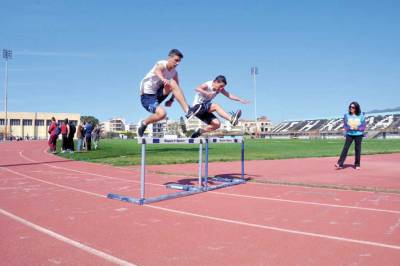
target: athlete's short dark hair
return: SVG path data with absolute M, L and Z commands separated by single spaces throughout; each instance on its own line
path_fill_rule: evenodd
M 214 82 L 221 82 L 225 84 L 226 85 L 227 85 L 227 81 L 225 76 L 221 75 L 218 75 L 214 80 Z
M 184 57 L 182 53 L 183 52 L 181 52 L 177 49 L 173 49 L 169 52 L 168 56 L 173 56 L 175 55 L 181 58 L 182 59 Z

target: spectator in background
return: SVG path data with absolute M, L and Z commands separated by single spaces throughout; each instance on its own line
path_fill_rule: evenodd
M 77 138 L 77 152 L 80 152 L 82 149 L 82 147 L 84 139 L 84 135 L 83 128 L 84 130 L 82 123 L 80 123 L 77 128 L 76 136 Z
M 89 121 L 88 121 L 85 126 L 84 129 L 84 133 L 85 137 L 86 147 L 87 151 L 90 151 L 91 149 L 91 136 L 93 129 L 93 127 Z
M 66 117 L 61 126 L 62 142 L 61 153 L 65 153 L 69 148 L 68 137 L 70 129 L 69 124 L 68 117 L 67 119 Z
M 83 124 L 83 144 L 82 149 L 87 150 L 87 146 L 86 142 L 85 133 L 86 121 L 84 121 Z
M 74 136 L 76 131 L 76 127 L 74 123 L 75 122 L 70 122 L 69 124 L 70 130 L 68 136 L 68 148 L 71 154 L 72 153 L 74 152 Z
M 361 111 L 360 105 L 356 102 L 350 103 L 348 112 L 344 116 L 344 129 L 346 133 L 346 140 L 339 159 L 335 167 L 342 170 L 349 149 L 354 139 L 355 145 L 355 164 L 354 162 L 355 169 L 359 170 L 361 169 L 360 165 L 361 155 L 361 147 L 362 139 L 364 135 L 364 131 L 366 126 L 365 116 Z
M 48 129 L 48 132 L 50 135 L 48 142 L 49 148 L 49 152 L 54 153 L 56 153 L 56 145 L 58 136 L 57 131 L 58 126 L 56 122 L 55 117 L 52 117 L 51 120 L 52 121 Z
M 95 151 L 97 149 L 100 137 L 101 130 L 99 125 L 96 125 L 93 131 L 92 135 L 92 139 L 94 146 Z

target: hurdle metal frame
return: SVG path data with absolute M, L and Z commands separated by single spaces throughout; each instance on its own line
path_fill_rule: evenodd
M 111 193 L 107 195 L 108 198 L 132 203 L 140 205 L 152 203 L 161 201 L 195 194 L 218 189 L 231 186 L 242 184 L 246 182 L 244 175 L 245 168 L 244 163 L 244 141 L 243 137 L 234 137 L 230 138 L 176 138 L 172 139 L 164 138 L 138 138 L 138 144 L 141 144 L 141 164 L 140 187 L 140 197 L 138 198 Z M 199 156 L 198 179 L 198 186 L 175 183 L 167 184 L 166 187 L 171 189 L 182 190 L 178 192 L 167 194 L 149 198 L 145 198 L 146 153 L 146 144 L 199 144 Z M 224 178 L 218 177 L 208 178 L 208 166 L 209 144 L 212 143 L 241 143 L 241 178 Z M 203 144 L 205 144 L 205 148 L 204 177 L 203 176 Z M 209 186 L 207 181 L 210 179 L 221 184 Z

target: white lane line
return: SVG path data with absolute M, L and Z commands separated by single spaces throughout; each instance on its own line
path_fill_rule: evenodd
M 85 193 L 86 194 L 91 194 L 89 195 L 105 198 L 107 196 L 95 193 L 71 187 L 62 185 L 55 183 L 43 180 L 43 179 L 36 178 L 19 172 L 3 167 L 0 168 L 6 169 L 5 170 L 20 176 L 33 180 L 47 184 L 55 186 L 66 189 L 73 190 L 77 192 Z
M 372 246 L 393 249 L 400 250 L 400 246 L 393 245 L 377 242 L 360 240 L 349 238 L 340 237 L 322 234 L 313 233 L 309 232 L 276 227 L 257 224 L 249 223 L 241 221 L 228 219 L 205 215 L 198 214 L 190 212 L 161 207 L 152 205 L 142 205 L 145 207 L 165 211 L 172 213 L 184 215 L 216 221 L 221 222 L 256 228 L 293 234 L 312 237 L 316 237 L 326 239 L 339 241 L 343 242 L 347 242 Z M 78 192 L 84 193 L 93 196 L 105 198 L 105 196 L 103 195 L 87 191 L 73 188 L 74 187 L 65 186 L 41 180 L 41 179 L 31 177 L 27 175 L 5 168 L 6 170 L 11 171 L 18 175 L 26 176 L 27 178 L 53 185 Z
M 143 205 L 150 208 L 151 208 L 165 211 L 183 215 L 187 215 L 195 217 L 200 218 L 222 222 L 239 225 L 250 227 L 265 229 L 273 231 L 277 231 L 287 233 L 299 235 L 334 240 L 343 242 L 347 242 L 360 244 L 391 249 L 400 250 L 400 246 L 370 241 L 359 240 L 355 239 L 334 236 L 309 232 L 276 227 L 257 224 L 228 219 L 205 215 L 198 214 L 189 212 L 166 208 L 153 205 Z
M 101 258 L 105 260 L 118 265 L 129 266 L 134 266 L 136 265 L 129 262 L 96 249 L 88 246 L 77 241 L 73 240 L 55 232 L 40 226 L 22 218 L 16 215 L 6 211 L 0 208 L 0 213 L 5 216 L 14 220 L 30 228 L 56 239 L 74 247 Z
M 82 171 L 68 168 L 52 165 L 45 163 L 42 164 L 52 168 L 70 171 L 82 174 L 84 174 L 101 177 L 109 179 L 121 180 L 122 181 L 128 182 L 139 183 L 138 181 L 124 179 L 124 178 L 113 177 L 99 174 Z M 24 155 L 22 151 L 19 152 L 20 157 L 21 157 L 31 162 L 40 163 L 39 161 L 36 161 Z M 157 184 L 159 186 L 164 186 L 162 185 L 161 185 Z M 156 185 L 155 184 L 151 184 L 154 185 Z
M 387 213 L 400 214 L 400 211 L 394 210 L 381 209 L 371 208 L 352 206 L 344 205 L 330 204 L 318 203 L 316 202 L 300 201 L 283 199 L 266 197 L 254 196 L 239 194 L 235 194 L 220 192 L 213 192 L 213 194 L 225 195 L 235 197 L 237 197 L 255 199 L 281 202 L 299 204 L 311 205 L 328 207 L 341 208 L 352 209 L 369 211 L 382 212 Z
M 211 191 L 207 193 L 229 196 L 233 197 L 254 199 L 261 200 L 265 200 L 282 202 L 289 203 L 307 205 L 321 206 L 325 207 L 338 208 L 359 210 L 366 211 L 371 211 L 387 213 L 400 214 L 400 211 L 394 210 L 381 209 L 361 207 L 346 205 L 331 204 L 325 203 L 320 203 L 308 201 L 290 200 L 277 198 L 265 197 L 254 196 L 239 194 L 230 193 L 222 192 Z M 97 174 L 89 172 L 81 171 L 53 165 L 45 164 L 50 167 L 59 169 L 64 170 L 72 171 L 84 174 L 102 177 L 109 179 L 121 180 L 126 182 L 140 184 L 141 181 L 129 180 L 122 178 L 116 177 Z M 157 183 L 146 182 L 146 185 L 156 186 L 161 187 L 165 187 L 164 185 L 156 184 Z M 19 152 L 20 156 L 25 159 L 34 162 L 38 162 L 31 159 L 22 154 L 22 151 Z
M 379 209 L 373 208 L 361 207 L 346 205 L 329 204 L 323 203 L 319 203 L 307 201 L 302 201 L 290 200 L 275 198 L 254 196 L 239 194 L 227 193 L 211 191 L 207 193 L 216 194 L 230 196 L 241 198 L 249 198 L 253 199 L 283 202 L 296 204 L 309 205 L 329 207 L 336 208 L 343 208 L 359 210 L 366 211 L 373 211 L 387 213 L 400 214 L 400 211 L 395 210 Z M 140 184 L 140 181 L 131 180 L 127 180 L 127 179 L 109 176 L 88 172 L 76 170 L 58 166 L 47 164 L 43 164 L 50 167 L 58 169 L 71 171 L 83 174 L 91 175 L 105 178 L 118 180 L 131 183 L 135 183 Z M 21 157 L 32 162 L 39 162 L 34 160 L 33 160 L 24 155 L 21 150 L 19 153 Z M 165 187 L 165 185 L 148 182 L 146 182 L 146 185 L 149 185 L 161 187 Z

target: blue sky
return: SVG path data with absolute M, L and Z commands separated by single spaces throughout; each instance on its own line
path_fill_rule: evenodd
M 136 122 L 148 114 L 140 105 L 138 90 L 140 81 L 158 59 L 164 59 L 171 48 L 179 48 L 185 56 L 178 70 L 182 87 L 189 102 L 193 101 L 194 87 L 220 74 L 226 75 L 228 82 L 227 90 L 251 101 L 254 97 L 250 66 L 259 66 L 257 81 L 257 113 L 268 117 L 274 121 L 338 116 L 344 113 L 350 101 L 357 100 L 365 111 L 400 106 L 400 1 L 199 1 L 2 1 L 1 3 L 2 14 L 0 18 L 0 48 L 11 48 L 15 55 L 9 66 L 9 111 L 74 112 L 84 115 L 93 115 L 102 120 L 117 116 Z M 254 104 L 242 105 L 220 96 L 215 101 L 229 110 L 242 109 L 244 118 L 254 118 Z M 167 110 L 171 119 L 176 119 L 183 113 L 177 103 Z M 1 93 L 1 107 L 3 110 L 4 61 L 1 61 L 0 71 Z

